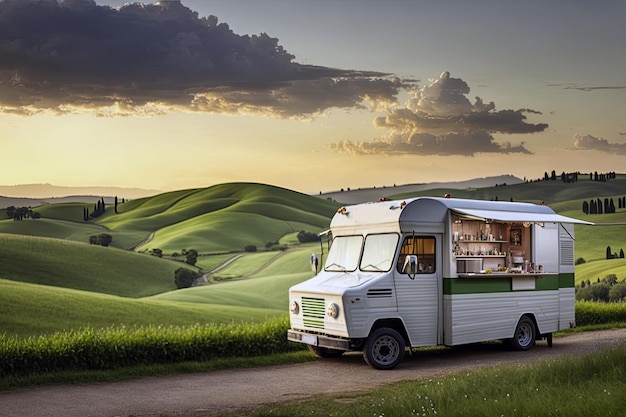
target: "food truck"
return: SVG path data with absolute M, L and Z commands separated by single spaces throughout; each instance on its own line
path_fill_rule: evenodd
M 527 203 L 488 201 L 450 198 L 419 197 L 400 201 L 383 201 L 341 207 L 332 218 L 329 231 L 330 247 L 321 271 L 313 278 L 293 286 L 289 290 L 290 328 L 287 333 L 288 340 L 305 344 L 319 357 L 337 357 L 347 351 L 361 351 L 367 364 L 377 369 L 393 369 L 401 362 L 406 349 L 440 345 L 451 346 L 501 339 L 515 350 L 528 350 L 540 339 L 552 346 L 552 332 L 575 326 L 574 225 L 590 223 L 557 214 L 547 206 Z

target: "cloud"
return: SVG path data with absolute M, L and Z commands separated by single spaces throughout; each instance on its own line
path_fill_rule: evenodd
M 541 132 L 547 128 L 547 124 L 532 124 L 526 122 L 526 113 L 541 114 L 537 111 L 529 109 L 496 111 L 494 102 L 484 103 L 482 99 L 476 96 L 474 104 L 466 97 L 471 90 L 466 82 L 458 78 L 452 78 L 448 72 L 444 72 L 430 84 L 415 92 L 415 96 L 407 100 L 406 107 L 393 110 L 384 117 L 374 119 L 375 126 L 389 130 L 386 135 L 373 141 L 365 142 L 340 141 L 330 145 L 334 150 L 354 154 L 391 154 L 446 155 L 459 155 L 472 156 L 478 153 L 513 153 L 532 154 L 522 143 L 514 145 L 508 142 L 497 143 L 492 134 L 517 134 Z
M 557 87 L 568 90 L 576 90 L 590 92 L 588 91 L 603 90 L 621 90 L 626 89 L 626 85 L 612 85 L 614 86 L 606 85 L 602 85 L 590 86 L 580 85 L 572 83 L 548 83 L 547 85 L 551 87 Z
M 582 135 L 574 135 L 575 139 L 573 143 L 574 149 L 579 150 L 594 150 L 613 154 L 622 155 L 626 155 L 626 144 L 611 143 L 607 140 L 602 138 L 597 138 L 590 135 L 580 136 Z
M 274 117 L 308 117 L 332 108 L 355 108 L 393 103 L 398 92 L 409 84 L 384 73 L 337 69 L 301 64 L 273 38 L 264 33 L 252 36 L 235 34 L 226 23 L 219 23 L 216 16 L 200 17 L 177 0 L 163 0 L 153 4 L 132 3 L 116 9 L 98 5 L 92 0 L 2 0 L 0 4 L 0 112 L 30 115 L 48 110 L 60 114 L 87 110 L 103 116 L 117 116 L 185 111 L 265 114 Z

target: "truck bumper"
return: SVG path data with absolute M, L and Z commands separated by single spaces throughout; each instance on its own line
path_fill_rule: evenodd
M 287 331 L 287 336 L 289 341 L 297 342 L 327 348 L 341 350 L 350 350 L 350 341 L 347 339 L 323 335 L 313 334 L 291 329 Z

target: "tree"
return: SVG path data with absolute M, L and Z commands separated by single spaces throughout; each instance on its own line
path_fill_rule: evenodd
M 606 259 L 613 259 L 613 255 L 611 251 L 611 247 L 609 246 L 607 246 L 606 251 Z
M 185 263 L 191 265 L 195 265 L 197 261 L 198 254 L 197 250 L 193 249 L 182 249 L 182 254 L 185 258 Z
M 98 235 L 91 235 L 89 238 L 89 243 L 91 244 L 95 244 L 107 247 L 109 246 L 113 239 L 113 238 L 110 234 L 102 233 Z
M 15 221 L 20 221 L 27 218 L 36 219 L 40 218 L 41 215 L 33 211 L 31 207 L 20 207 L 10 206 L 6 208 L 6 213 L 8 218 L 11 218 Z
M 178 289 L 191 287 L 196 279 L 199 278 L 199 274 L 192 270 L 185 268 L 177 268 L 174 273 L 174 278 L 176 286 Z
M 315 233 L 307 232 L 303 230 L 302 230 L 297 233 L 297 238 L 300 243 L 317 242 L 321 239 L 319 235 Z
M 609 301 L 617 302 L 621 302 L 626 301 L 626 282 L 619 282 L 621 283 L 617 283 L 610 288 L 609 295 Z
M 108 247 L 112 241 L 113 239 L 111 235 L 106 233 L 102 233 L 98 235 L 98 241 L 101 246 L 103 246 Z

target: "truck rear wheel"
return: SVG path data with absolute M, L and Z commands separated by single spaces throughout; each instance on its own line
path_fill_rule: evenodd
M 405 343 L 401 334 L 394 329 L 382 327 L 373 331 L 368 338 L 365 344 L 363 352 L 364 358 L 367 364 L 376 369 L 383 370 L 389 370 L 395 368 L 404 357 Z
M 336 358 L 341 356 L 345 352 L 342 350 L 334 349 L 330 348 L 318 347 L 320 346 L 307 345 L 308 349 L 316 356 L 320 358 Z
M 516 350 L 524 351 L 529 349 L 535 344 L 536 332 L 535 326 L 533 322 L 530 318 L 526 316 L 522 316 L 517 325 L 513 337 L 510 341 L 511 346 Z

